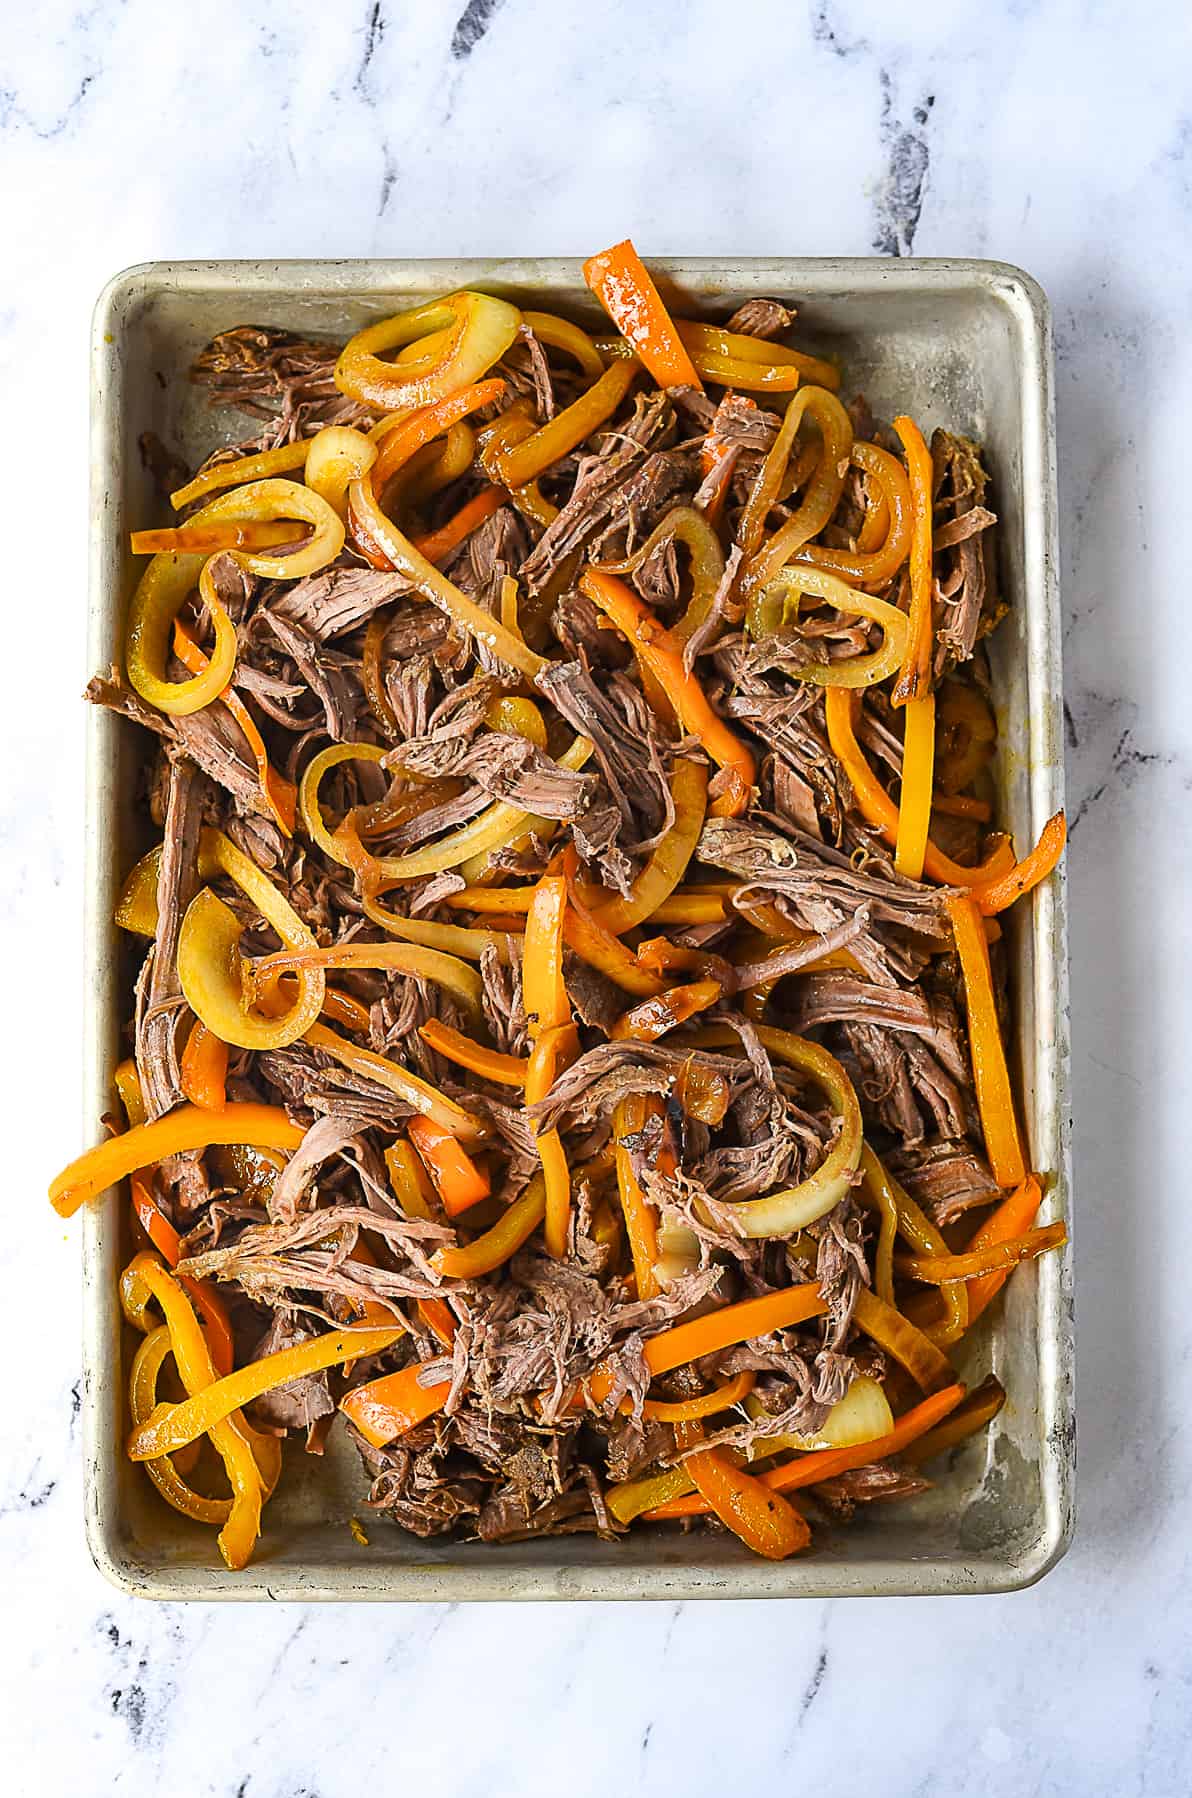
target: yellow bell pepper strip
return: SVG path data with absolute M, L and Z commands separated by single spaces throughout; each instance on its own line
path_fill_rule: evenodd
M 220 1295 L 209 1282 L 179 1275 L 180 1283 L 203 1320 L 214 1366 L 220 1375 L 231 1372 L 234 1364 L 234 1342 L 227 1310 Z M 153 1246 L 172 1270 L 181 1257 L 181 1242 L 178 1232 L 157 1206 L 144 1182 L 134 1174 L 129 1181 L 134 1215 Z M 136 1303 L 136 1287 L 144 1285 L 134 1276 L 127 1295 L 131 1303 Z
M 128 1058 L 117 1065 L 113 1078 L 129 1126 L 144 1124 L 147 1117 L 139 1075 L 134 1058 Z M 147 934 L 155 934 L 155 928 Z
M 536 311 L 523 311 L 522 321 L 543 344 L 571 355 L 586 375 L 598 380 L 604 369 L 604 364 L 589 334 L 570 321 L 553 314 Z
M 1022 1261 L 1035 1258 L 1067 1243 L 1067 1227 L 1061 1220 L 974 1250 L 941 1256 L 900 1256 L 897 1263 L 900 1276 L 922 1283 L 936 1285 L 951 1281 L 970 1281 L 983 1276 L 1010 1271 Z
M 807 387 L 795 395 L 751 495 L 737 536 L 747 556 L 738 588 L 743 598 L 770 585 L 776 574 L 829 522 L 839 502 L 853 447 L 853 431 L 850 416 L 833 394 L 820 387 Z M 777 531 L 763 541 L 765 521 L 787 467 L 795 431 L 806 413 L 818 423 L 823 443 L 814 473 L 795 513 Z
M 317 1018 L 325 1001 L 325 981 L 321 968 L 301 971 L 295 1003 L 279 1015 L 251 1008 L 248 971 L 239 951 L 243 926 L 234 911 L 209 888 L 201 888 L 186 911 L 179 936 L 177 963 L 179 983 L 190 1007 L 212 1033 L 226 1043 L 250 1049 L 279 1048 L 297 1040 Z M 244 857 L 256 876 L 250 884 L 264 896 L 261 912 L 289 945 L 314 948 L 314 937 L 266 876 Z
M 403 1137 L 382 1151 L 392 1190 L 403 1213 L 408 1217 L 430 1220 L 436 1216 L 434 1189 L 423 1164 L 410 1142 Z
M 188 715 L 217 697 L 230 680 L 235 660 L 235 632 L 219 601 L 200 555 L 172 552 L 153 557 L 131 600 L 125 643 L 125 661 L 130 685 L 150 704 L 173 715 Z M 333 510 L 317 494 L 293 481 L 268 478 L 220 494 L 189 521 L 188 528 L 228 522 L 293 520 L 312 526 L 310 538 L 284 558 L 261 553 L 235 552 L 243 567 L 264 578 L 298 579 L 332 562 L 344 545 L 344 526 Z M 190 682 L 173 683 L 164 676 L 173 622 L 197 581 L 215 627 L 215 644 L 208 670 Z
M 790 677 L 826 687 L 862 688 L 887 679 L 901 664 L 907 633 L 907 615 L 881 599 L 858 591 L 824 569 L 787 565 L 762 592 L 762 600 L 775 594 L 787 599 L 809 593 L 824 600 L 841 613 L 867 618 L 879 623 L 884 634 L 881 646 L 874 651 L 836 661 L 826 660 L 787 668 Z
M 684 645 L 707 618 L 724 576 L 725 564 L 724 551 L 709 515 L 691 506 L 676 506 L 669 511 L 636 551 L 622 562 L 599 564 L 601 572 L 624 575 L 635 571 L 650 557 L 663 541 L 673 540 L 688 549 L 692 594 L 688 606 L 671 628 L 671 638 Z
M 947 1255 L 948 1247 L 941 1233 L 866 1144 L 862 1152 L 860 1193 L 865 1202 L 878 1209 L 882 1216 L 882 1235 L 886 1234 L 886 1220 L 893 1209 L 897 1231 L 917 1254 L 935 1257 Z M 943 1348 L 959 1340 L 969 1325 L 969 1291 L 961 1280 L 940 1287 L 945 1310 L 941 1321 L 924 1328 L 924 1333 L 939 1347 Z M 896 1307 L 896 1300 L 891 1290 L 883 1290 L 883 1281 L 875 1280 L 877 1295 L 887 1306 Z
M 868 514 L 855 552 L 810 542 L 804 544 L 791 559 L 797 564 L 808 564 L 824 568 L 844 578 L 876 586 L 890 580 L 905 563 L 911 544 L 911 494 L 905 471 L 897 458 L 873 443 L 853 442 L 849 460 L 875 483 L 885 505 L 888 528 L 879 545 L 869 547 L 869 519 L 882 516 L 880 505 Z
M 741 1402 L 752 1391 L 757 1375 L 751 1371 L 744 1371 L 732 1377 L 717 1387 L 695 1398 L 678 1401 L 644 1400 L 643 1415 L 653 1421 L 676 1423 L 700 1419 L 717 1414 Z M 619 1408 L 627 1414 L 633 1410 L 630 1401 L 625 1398 Z
M 455 1218 L 491 1194 L 491 1184 L 487 1174 L 478 1167 L 452 1134 L 424 1116 L 411 1119 L 407 1128 L 408 1136 L 424 1166 L 448 1216 Z
M 200 557 L 169 554 L 154 557 L 138 585 L 131 603 L 125 645 L 125 662 L 130 683 L 145 701 L 172 716 L 189 716 L 218 699 L 231 680 L 236 660 L 236 631 L 215 590 L 208 566 Z M 165 668 L 177 614 L 197 579 L 216 635 L 213 650 L 202 671 L 189 680 L 176 682 L 166 677 Z
M 232 1507 L 230 1499 L 211 1499 L 199 1494 L 187 1485 L 174 1461 L 167 1457 L 145 1462 L 145 1470 L 162 1498 L 178 1512 L 199 1522 L 221 1526 L 228 1522 Z M 145 1422 L 157 1403 L 157 1385 L 161 1367 L 166 1357 L 172 1354 L 169 1329 L 163 1325 L 150 1332 L 138 1348 L 133 1360 L 129 1384 L 130 1411 L 134 1427 Z
M 262 1357 L 206 1386 L 180 1403 L 158 1405 L 149 1419 L 130 1434 L 127 1449 L 130 1459 L 140 1461 L 171 1453 L 212 1430 L 244 1405 L 295 1380 L 349 1360 L 379 1353 L 391 1346 L 407 1329 L 399 1320 L 391 1325 L 333 1331 Z
M 903 667 L 889 698 L 896 708 L 930 692 L 933 643 L 932 609 L 933 513 L 933 467 L 931 454 L 916 423 L 904 414 L 894 418 L 893 427 L 902 442 L 907 461 L 912 505 L 911 512 L 909 641 Z
M 1018 1187 L 1025 1181 L 1027 1171 L 1020 1140 L 1012 1091 L 994 996 L 988 946 L 978 906 L 969 898 L 960 894 L 946 901 L 964 981 L 968 1019 L 969 1044 L 979 1113 L 991 1169 L 999 1187 Z
M 717 980 L 704 980 L 669 988 L 655 998 L 646 1000 L 623 1014 L 613 1025 L 609 1034 L 612 1040 L 632 1039 L 646 1041 L 655 1041 L 700 1011 L 716 1003 L 722 995 L 723 988 Z
M 841 1119 L 841 1127 L 821 1165 L 802 1183 L 760 1198 L 732 1203 L 727 1207 L 747 1237 L 786 1237 L 827 1215 L 852 1188 L 863 1150 L 862 1122 L 859 1105 L 849 1077 L 837 1059 L 820 1045 L 780 1029 L 759 1024 L 756 1031 L 765 1048 L 795 1070 L 815 1081 L 829 1096 L 834 1114 Z M 726 1025 L 701 1029 L 698 1040 L 702 1046 L 736 1046 L 740 1041 Z
M 546 1203 L 545 1175 L 538 1171 L 524 1190 L 491 1228 L 465 1245 L 441 1247 L 432 1257 L 431 1265 L 445 1278 L 468 1280 L 479 1279 L 511 1259 L 544 1220 Z
M 828 1308 L 815 1283 L 804 1283 L 738 1302 L 671 1327 L 644 1341 L 643 1356 L 650 1373 L 655 1377 L 694 1360 L 776 1330 L 789 1328 L 824 1314 Z M 600 1367 L 583 1383 L 590 1403 L 603 1404 L 613 1388 L 613 1374 Z
M 351 1390 L 341 1399 L 339 1408 L 365 1439 L 375 1448 L 382 1448 L 441 1409 L 450 1392 L 451 1380 L 424 1385 L 420 1383 L 422 1363 L 416 1363 L 395 1373 L 386 1375 Z
M 722 375 L 713 372 L 726 363 L 744 363 L 767 371 L 792 370 L 802 379 L 834 391 L 840 387 L 840 370 L 832 363 L 774 342 L 727 330 L 723 327 L 685 319 L 677 319 L 674 326 L 699 371 L 720 384 Z M 751 382 L 747 378 L 739 384 L 747 388 Z
M 135 555 L 154 555 L 173 552 L 210 555 L 223 551 L 256 551 L 293 542 L 306 535 L 304 530 L 283 520 L 236 521 L 228 520 L 138 531 L 130 534 L 130 552 Z
M 412 1107 L 416 1114 L 426 1117 L 465 1143 L 474 1144 L 488 1137 L 488 1127 L 419 1076 L 383 1056 L 350 1043 L 319 1024 L 313 1024 L 305 1034 L 305 1040 L 313 1047 L 321 1049 L 335 1060 L 383 1086 Z
M 481 978 L 474 968 L 458 957 L 416 944 L 371 943 L 352 940 L 323 948 L 288 949 L 258 959 L 247 972 L 251 990 L 256 990 L 285 970 L 307 972 L 311 970 L 346 969 L 393 972 L 433 982 L 445 990 L 480 1024 L 483 1019 Z
M 988 917 L 1006 909 L 1035 887 L 1053 871 L 1058 864 L 1066 843 L 1066 817 L 1061 809 L 1046 823 L 1035 847 L 1011 869 L 996 879 L 976 885 L 971 889 L 970 896 L 983 916 Z
M 350 339 L 336 363 L 335 380 L 341 391 L 360 403 L 390 412 L 428 405 L 480 379 L 502 357 L 515 341 L 522 316 L 515 308 L 491 296 L 464 290 L 369 326 Z M 429 365 L 421 358 L 403 365 L 381 361 L 381 354 L 445 332 Z
M 436 530 L 412 540 L 415 549 L 434 565 L 443 560 L 449 555 L 488 518 L 508 502 L 509 497 L 503 489 L 488 485 L 464 503 L 455 514 Z
M 256 480 L 290 473 L 305 466 L 313 440 L 303 439 L 271 450 L 223 460 L 209 467 L 170 495 L 171 505 L 178 511 L 210 493 Z
M 73 1215 L 84 1202 L 97 1198 L 122 1179 L 173 1154 L 220 1145 L 240 1144 L 295 1152 L 304 1133 L 292 1123 L 280 1107 L 248 1102 L 229 1104 L 219 1111 L 184 1105 L 162 1117 L 105 1140 L 69 1164 L 52 1182 L 48 1193 L 55 1210 L 63 1217 Z
M 724 922 L 727 915 L 725 899 L 714 889 L 691 888 L 663 899 L 648 915 L 649 924 L 689 926 L 699 924 Z M 474 885 L 444 896 L 443 904 L 450 909 L 466 911 L 481 916 L 492 914 L 525 914 L 535 888 L 528 886 L 503 888 Z M 605 888 L 581 885 L 578 891 L 589 907 L 606 900 Z
M 990 1375 L 968 1395 L 946 1420 L 901 1450 L 901 1463 L 915 1468 L 948 1451 L 989 1424 L 1005 1405 L 1006 1393 L 996 1376 Z
M 654 1514 L 670 1502 L 694 1491 L 693 1483 L 681 1465 L 658 1473 L 610 1486 L 604 1494 L 608 1510 L 618 1523 L 626 1526 L 642 1514 Z
M 660 908 L 669 900 L 686 873 L 697 844 L 705 818 L 708 780 L 707 769 L 701 762 L 679 757 L 674 763 L 670 783 L 675 820 L 632 883 L 629 896 L 616 897 L 593 909 L 594 923 L 616 937 L 650 918 L 660 917 Z
M 825 693 L 825 714 L 830 745 L 848 777 L 859 811 L 892 848 L 896 844 L 899 809 L 874 774 L 856 738 L 853 722 L 853 696 L 848 689 L 828 688 Z M 928 878 L 942 884 L 967 888 L 989 883 L 1013 866 L 1013 852 L 1002 839 L 984 862 L 972 868 L 953 861 L 928 840 L 924 854 L 923 869 Z
M 701 380 L 657 289 L 629 238 L 589 258 L 583 265 L 583 277 L 629 345 L 661 388 L 678 385 L 702 388 Z
M 419 1034 L 428 1046 L 448 1059 L 495 1083 L 520 1088 L 525 1086 L 529 1059 L 503 1053 L 480 1044 L 436 1019 L 430 1019 L 420 1027 Z
M 359 519 L 369 538 L 395 571 L 403 574 L 422 596 L 445 612 L 462 633 L 476 639 L 508 665 L 532 680 L 545 666 L 544 660 L 503 627 L 499 620 L 445 577 L 382 513 L 366 482 L 357 480 L 350 489 L 352 516 Z
M 782 1560 L 808 1546 L 811 1531 L 804 1518 L 788 1501 L 751 1474 L 738 1467 L 720 1451 L 695 1448 L 703 1438 L 703 1425 L 695 1420 L 675 1425 L 676 1448 L 692 1451 L 684 1454 L 683 1467 L 700 1495 L 723 1524 L 752 1551 L 772 1560 Z
M 362 432 L 346 426 L 326 426 L 304 443 L 306 484 L 329 504 L 340 519 L 346 523 L 348 488 L 352 480 L 364 478 L 377 460 L 378 446 Z
M 410 462 L 415 453 L 452 428 L 471 413 L 502 398 L 506 390 L 505 381 L 498 379 L 489 379 L 472 384 L 450 393 L 404 418 L 385 435 L 369 477 L 370 490 L 379 500 L 395 475 Z M 452 477 L 464 470 L 457 467 Z
M 233 686 L 229 685 L 217 697 L 236 721 L 248 744 L 249 750 L 256 764 L 261 795 L 284 835 L 292 837 L 295 818 L 296 790 L 292 783 L 273 769 L 269 761 L 266 746 L 253 718 Z M 174 623 L 173 642 L 174 654 L 194 675 L 204 673 L 210 660 L 177 618 Z
M 697 737 L 713 761 L 726 772 L 727 791 L 713 808 L 719 815 L 737 816 L 747 807 L 756 772 L 753 755 L 714 710 L 695 676 L 684 667 L 681 651 L 649 607 L 620 578 L 588 568 L 580 575 L 579 588 L 624 634 L 643 666 L 648 668 L 660 684 L 685 730 Z
M 785 1492 L 815 1485 L 849 1470 L 899 1453 L 954 1411 L 965 1395 L 965 1387 L 958 1383 L 928 1397 L 897 1420 L 893 1429 L 886 1435 L 850 1447 L 813 1451 L 758 1476 L 761 1482 L 772 1491 Z M 650 1521 L 661 1521 L 707 1514 L 711 1508 L 702 1495 L 693 1494 L 663 1504 L 645 1513 Z
M 268 1479 L 257 1459 L 261 1440 L 242 1418 L 226 1414 L 210 1426 L 211 1441 L 223 1460 L 232 1489 L 231 1509 L 218 1539 L 221 1552 L 229 1568 L 236 1571 L 248 1562 L 260 1531 L 261 1508 L 267 1495 Z M 185 1293 L 173 1277 L 148 1255 L 137 1257 L 132 1268 L 162 1309 L 178 1374 L 189 1396 L 199 1394 L 216 1382 L 216 1373 L 207 1344 Z
M 637 1095 L 630 1095 L 615 1107 L 613 1115 L 613 1132 L 618 1193 L 633 1265 L 638 1300 L 649 1300 L 659 1295 L 660 1284 L 654 1269 L 659 1258 L 656 1210 L 644 1193 L 635 1173 L 625 1139 L 634 1135 L 641 1129 L 651 1111 L 660 1109 Z
M 935 1392 L 948 1385 L 955 1376 L 949 1360 L 934 1343 L 895 1308 L 886 1304 L 872 1292 L 861 1288 L 854 1312 L 854 1322 L 908 1371 L 924 1392 Z
M 1033 1223 L 1042 1199 L 1042 1187 L 1037 1177 L 1031 1173 L 1014 1191 L 1010 1193 L 978 1229 L 968 1244 L 969 1253 L 980 1253 L 998 1244 L 1013 1240 L 1029 1229 Z M 1008 1279 L 1007 1271 L 993 1271 L 969 1282 L 968 1286 L 970 1323 L 976 1321 Z
M 405 941 L 414 942 L 469 961 L 479 962 L 490 946 L 502 964 L 508 964 L 511 958 L 508 936 L 501 928 L 477 929 L 437 923 L 421 918 L 406 918 L 381 905 L 372 895 L 372 889 L 365 883 L 360 894 L 362 910 L 371 921 Z
M 226 1078 L 228 1062 L 228 1049 L 226 1043 L 209 1031 L 201 1021 L 196 1020 L 189 1034 L 180 1065 L 180 1082 L 184 1096 L 192 1104 L 210 1109 L 222 1109 L 226 1102 Z
M 886 1305 L 894 1306 L 896 1302 L 894 1288 L 894 1248 L 899 1218 L 897 1202 L 885 1172 L 866 1144 L 862 1152 L 862 1181 L 860 1191 L 867 1202 L 878 1211 L 880 1218 L 879 1232 L 873 1258 L 873 1272 L 874 1290 Z
M 935 697 L 926 692 L 920 697 L 908 700 L 905 707 L 905 736 L 895 852 L 895 868 L 904 878 L 922 880 L 931 816 L 935 734 Z
M 350 761 L 381 763 L 387 751 L 379 746 L 363 742 L 332 744 L 315 756 L 306 767 L 298 787 L 298 809 L 307 833 L 324 854 L 341 866 L 354 868 L 353 845 L 338 832 L 333 833 L 328 829 L 322 815 L 319 793 L 322 780 L 332 768 Z
M 614 363 L 579 398 L 518 444 L 509 444 L 499 436 L 492 439 L 482 461 L 491 478 L 511 489 L 521 489 L 538 478 L 586 440 L 600 426 L 614 415 L 642 370 L 640 363 L 633 359 Z

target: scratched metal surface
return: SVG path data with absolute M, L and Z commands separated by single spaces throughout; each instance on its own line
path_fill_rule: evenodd
M 98 1567 L 124 1591 L 154 1598 L 335 1600 L 660 1599 L 974 1593 L 1009 1590 L 1035 1581 L 1061 1557 L 1072 1531 L 1074 1494 L 1073 1322 L 1070 1251 L 1023 1266 L 963 1352 L 962 1377 L 997 1371 L 1010 1398 L 990 1431 L 955 1451 L 928 1495 L 816 1538 L 809 1553 L 777 1566 L 757 1560 L 724 1536 L 643 1532 L 613 1545 L 582 1537 L 515 1545 L 427 1544 L 379 1522 L 362 1548 L 346 1526 L 365 1493 L 355 1453 L 343 1444 L 320 1460 L 291 1452 L 252 1566 L 233 1576 L 222 1567 L 212 1534 L 168 1510 L 122 1454 L 128 1349 L 116 1298 L 125 1208 L 112 1193 L 84 1218 L 84 1428 L 88 1541 Z M 843 361 L 845 394 L 864 390 L 879 417 L 910 410 L 928 430 L 942 424 L 985 442 L 995 485 L 1002 581 L 1013 610 L 995 637 L 1001 741 L 998 768 L 1004 819 L 1024 843 L 1063 802 L 1054 409 L 1047 300 L 1022 271 L 989 262 L 857 259 L 691 260 L 653 264 L 689 313 L 721 317 L 750 295 L 773 294 L 799 303 L 799 342 Z M 97 670 L 117 659 L 132 572 L 126 532 L 152 518 L 155 501 L 136 446 L 139 433 L 152 428 L 194 462 L 244 421 L 211 410 L 184 376 L 194 354 L 215 331 L 249 321 L 335 336 L 452 287 L 470 285 L 595 320 L 573 262 L 517 260 L 148 264 L 117 277 L 100 299 L 93 332 L 90 661 Z M 120 880 L 147 834 L 134 797 L 145 748 L 137 732 L 95 708 L 89 718 L 86 943 L 90 1018 L 84 1087 L 88 1133 L 110 1103 L 111 1077 L 130 994 L 130 951 L 110 922 Z M 1033 1165 L 1054 1175 L 1041 1218 L 1071 1217 L 1066 919 L 1062 874 L 1012 920 L 1016 1046 Z

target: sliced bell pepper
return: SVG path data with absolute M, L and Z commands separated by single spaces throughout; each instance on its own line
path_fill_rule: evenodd
M 243 1144 L 295 1152 L 304 1135 L 280 1107 L 248 1102 L 230 1104 L 218 1111 L 183 1105 L 162 1117 L 105 1140 L 72 1162 L 50 1183 L 49 1198 L 60 1216 L 71 1216 L 85 1201 L 97 1198 L 116 1182 L 173 1154 L 219 1145 Z
M 360 403 L 391 412 L 430 404 L 481 378 L 502 357 L 515 340 L 522 317 L 516 309 L 495 297 L 463 290 L 367 327 L 349 340 L 336 363 L 335 378 L 340 390 Z M 381 354 L 441 333 L 432 362 L 390 363 L 381 360 Z
M 305 466 L 312 444 L 312 439 L 302 439 L 270 450 L 223 460 L 206 469 L 170 495 L 171 504 L 177 512 L 210 492 L 242 485 L 255 480 L 289 473 Z
M 491 1183 L 487 1175 L 475 1163 L 452 1134 L 425 1117 L 411 1118 L 407 1130 L 409 1139 L 417 1152 L 448 1215 L 454 1218 L 491 1194 Z
M 933 467 L 931 453 L 916 423 L 903 414 L 892 421 L 907 458 L 912 507 L 910 557 L 911 592 L 907 652 L 900 675 L 891 692 L 891 703 L 897 707 L 930 692 L 932 659 Z
M 768 1559 L 781 1560 L 807 1546 L 811 1533 L 805 1520 L 787 1500 L 717 1451 L 694 1448 L 703 1438 L 703 1426 L 697 1420 L 675 1424 L 676 1447 L 693 1451 L 684 1455 L 683 1468 L 718 1519 L 752 1550 Z
M 629 345 L 661 387 L 681 385 L 703 388 L 697 370 L 652 280 L 630 240 L 625 240 L 588 259 L 583 266 L 583 277 Z
M 511 1259 L 544 1220 L 546 1193 L 544 1175 L 540 1172 L 535 1174 L 525 1189 L 491 1228 L 465 1245 L 442 1247 L 432 1256 L 432 1265 L 443 1277 L 463 1280 L 479 1279 Z
M 1013 1095 L 996 1008 L 988 946 L 979 909 L 972 899 L 962 895 L 947 899 L 947 910 L 951 921 L 965 987 L 970 1051 L 978 1106 L 991 1170 L 1000 1187 L 1018 1187 L 1025 1181 L 1027 1171 L 1016 1118 Z
M 496 1083 L 516 1087 L 524 1087 L 529 1063 L 527 1058 L 505 1054 L 478 1043 L 436 1019 L 430 1019 L 420 1027 L 419 1034 L 430 1047 L 450 1060 Z

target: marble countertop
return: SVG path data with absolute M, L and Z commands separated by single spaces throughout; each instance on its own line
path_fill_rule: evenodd
M 213 0 L 187 11 L 150 0 L 50 0 L 0 16 L 0 489 L 11 501 L 5 531 L 1 917 L 8 1019 L 0 1040 L 8 1102 L 6 1382 L 0 1479 L 0 1766 L 13 1797 L 154 1790 L 171 1798 L 338 1798 L 411 1780 L 449 1795 L 685 1789 L 872 1790 L 889 1797 L 1181 1795 L 1192 1787 L 1189 1434 L 1177 1420 L 1192 1395 L 1187 1168 L 1189 971 L 1180 946 L 1192 867 L 1192 719 L 1183 642 L 1188 630 L 1185 468 L 1192 383 L 1192 14 L 1174 0 L 1134 13 L 1081 0 L 971 0 L 898 10 L 874 0 L 758 1 L 732 10 L 710 0 L 552 0 L 358 0 L 356 7 Z M 759 1605 L 336 1608 L 151 1606 L 122 1599 L 93 1572 L 82 1538 L 76 1238 L 44 1206 L 46 1175 L 79 1146 L 82 715 L 88 313 L 99 286 L 123 264 L 168 257 L 587 252 L 628 232 L 649 253 L 961 254 L 1021 263 L 1051 294 L 1057 334 L 1069 744 L 1080 1422 L 1080 1525 L 1070 1555 L 1037 1589 L 1010 1598 Z

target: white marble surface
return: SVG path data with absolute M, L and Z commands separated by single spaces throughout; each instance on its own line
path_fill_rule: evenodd
M 1186 471 L 1192 392 L 1192 25 L 1182 0 L 1132 9 L 1067 0 L 951 0 L 951 5 L 613 0 L 442 0 L 161 5 L 160 0 L 12 0 L 0 10 L 0 493 L 4 494 L 2 875 L 6 1169 L 5 1397 L 0 1462 L 0 1785 L 13 1796 L 155 1790 L 169 1798 L 333 1798 L 417 1782 L 447 1795 L 756 1788 L 905 1795 L 1184 1794 L 1192 1787 L 1192 1645 L 1189 1623 L 1190 1210 L 1186 1185 L 1190 984 L 1181 933 L 1192 858 Z M 646 253 L 902 253 L 988 255 L 1024 264 L 1051 292 L 1057 326 L 1069 715 L 1080 1418 L 1080 1525 L 1069 1558 L 1035 1591 L 1001 1600 L 612 1608 L 157 1608 L 121 1600 L 92 1570 L 83 1544 L 77 1431 L 77 1245 L 44 1205 L 46 1176 L 80 1145 L 77 1083 L 87 324 L 94 293 L 120 265 L 166 256 L 588 252 L 630 231 Z

